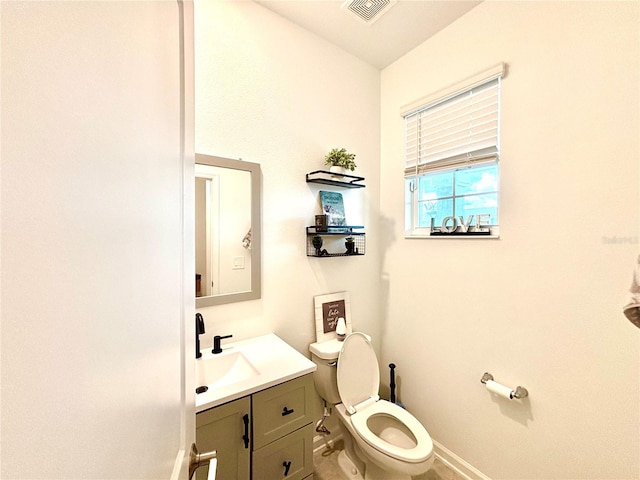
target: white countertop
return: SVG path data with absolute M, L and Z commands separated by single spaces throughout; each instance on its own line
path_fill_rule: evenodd
M 223 352 L 219 354 L 211 354 L 211 348 L 201 350 L 203 354 L 201 358 L 196 360 L 196 380 L 202 376 L 198 374 L 199 369 L 204 369 L 204 362 L 211 361 L 224 360 L 215 358 L 233 354 L 238 351 L 250 362 L 257 372 L 249 377 L 235 381 L 231 378 L 221 384 L 215 385 L 202 394 L 196 394 L 196 413 L 257 392 L 315 371 L 317 367 L 315 363 L 307 358 L 274 334 L 269 334 L 262 336 L 240 341 L 227 343 L 223 342 L 222 346 Z

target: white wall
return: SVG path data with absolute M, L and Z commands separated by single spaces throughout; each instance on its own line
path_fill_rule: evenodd
M 241 159 L 261 164 L 262 173 L 263 249 L 262 299 L 201 309 L 206 325 L 205 345 L 214 334 L 233 334 L 236 340 L 273 331 L 304 354 L 308 354 L 308 345 L 315 340 L 313 296 L 345 290 L 351 293 L 354 326 L 375 335 L 379 324 L 378 294 L 377 213 L 379 157 L 379 71 L 252 2 L 197 1 L 196 9 L 196 152 Z M 312 258 L 306 256 L 305 227 L 313 224 L 315 214 L 320 214 L 318 195 L 321 186 L 305 183 L 305 174 L 323 167 L 323 156 L 333 147 L 344 147 L 356 154 L 357 174 L 366 177 L 366 189 L 343 190 L 349 223 L 367 226 L 367 255 L 354 258 Z
M 186 91 L 186 123 L 181 125 L 179 17 L 178 2 L 2 2 L 0 6 L 2 79 L 1 272 L 1 442 L 0 476 L 4 479 L 91 478 L 169 479 L 181 445 L 193 438 L 193 413 L 181 424 L 181 403 L 193 404 L 193 393 L 183 391 L 182 375 L 184 311 L 195 306 L 183 296 L 186 277 L 193 292 L 193 268 L 184 263 L 184 256 L 193 251 L 193 217 L 183 210 L 194 187 L 182 180 L 193 173 L 191 91 Z M 192 29 L 187 21 L 185 47 L 192 45 Z M 193 335 L 186 349 L 193 356 Z M 181 140 L 182 128 L 187 130 L 184 144 Z M 193 332 L 192 315 L 187 332 Z
M 393 232 L 381 248 L 384 258 L 382 296 L 389 298 L 381 329 L 383 362 L 395 361 L 400 379 L 400 399 L 425 425 L 435 440 L 493 479 L 639 479 L 640 333 L 622 314 L 638 249 L 639 189 L 639 10 L 637 2 L 497 2 L 487 1 L 382 72 L 381 216 Z M 502 88 L 501 240 L 407 240 L 403 239 L 402 124 L 399 107 L 504 60 L 510 67 Z M 523 402 L 492 398 L 479 381 L 486 370 L 507 386 L 524 385 L 531 395 Z M 420 284 L 416 272 L 424 274 Z

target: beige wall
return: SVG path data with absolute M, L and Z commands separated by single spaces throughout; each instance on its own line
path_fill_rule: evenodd
M 389 300 L 381 326 L 383 364 L 393 360 L 398 366 L 401 400 L 422 421 L 436 441 L 493 479 L 639 479 L 639 333 L 622 314 L 638 249 L 639 187 L 639 15 L 638 2 L 499 2 L 487 1 L 382 72 L 381 220 L 393 227 L 381 249 L 384 257 L 382 295 Z M 404 240 L 403 235 L 403 158 L 401 106 L 500 62 L 509 64 L 502 91 L 501 240 Z M 523 402 L 493 399 L 479 381 L 486 370 L 508 386 L 524 385 L 531 397 Z
M 201 309 L 206 322 L 207 336 L 232 333 L 236 339 L 274 332 L 306 355 L 309 343 L 315 341 L 313 296 L 345 290 L 350 292 L 355 326 L 376 336 L 379 323 L 378 292 L 379 257 L 376 252 L 378 242 L 376 233 L 379 160 L 379 71 L 332 45 L 301 29 L 253 2 L 196 2 L 196 152 L 261 163 L 262 174 L 263 248 L 262 299 L 258 300 Z M 306 256 L 305 226 L 313 224 L 314 215 L 320 213 L 318 190 L 331 188 L 305 183 L 305 174 L 323 167 L 323 156 L 333 147 L 344 147 L 356 153 L 357 174 L 366 177 L 366 189 L 342 190 L 348 222 L 367 226 L 367 255 L 355 258 L 311 258 Z

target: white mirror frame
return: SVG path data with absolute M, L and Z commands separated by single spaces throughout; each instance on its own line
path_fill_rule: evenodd
M 251 285 L 249 291 L 201 297 L 196 297 L 196 308 L 212 306 L 257 299 L 261 298 L 261 174 L 260 165 L 255 163 L 195 153 L 195 163 L 205 165 L 247 171 L 251 173 Z

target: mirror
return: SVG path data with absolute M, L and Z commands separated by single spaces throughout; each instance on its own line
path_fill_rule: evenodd
M 201 154 L 195 154 L 195 174 L 196 308 L 261 298 L 261 271 L 260 164 Z

